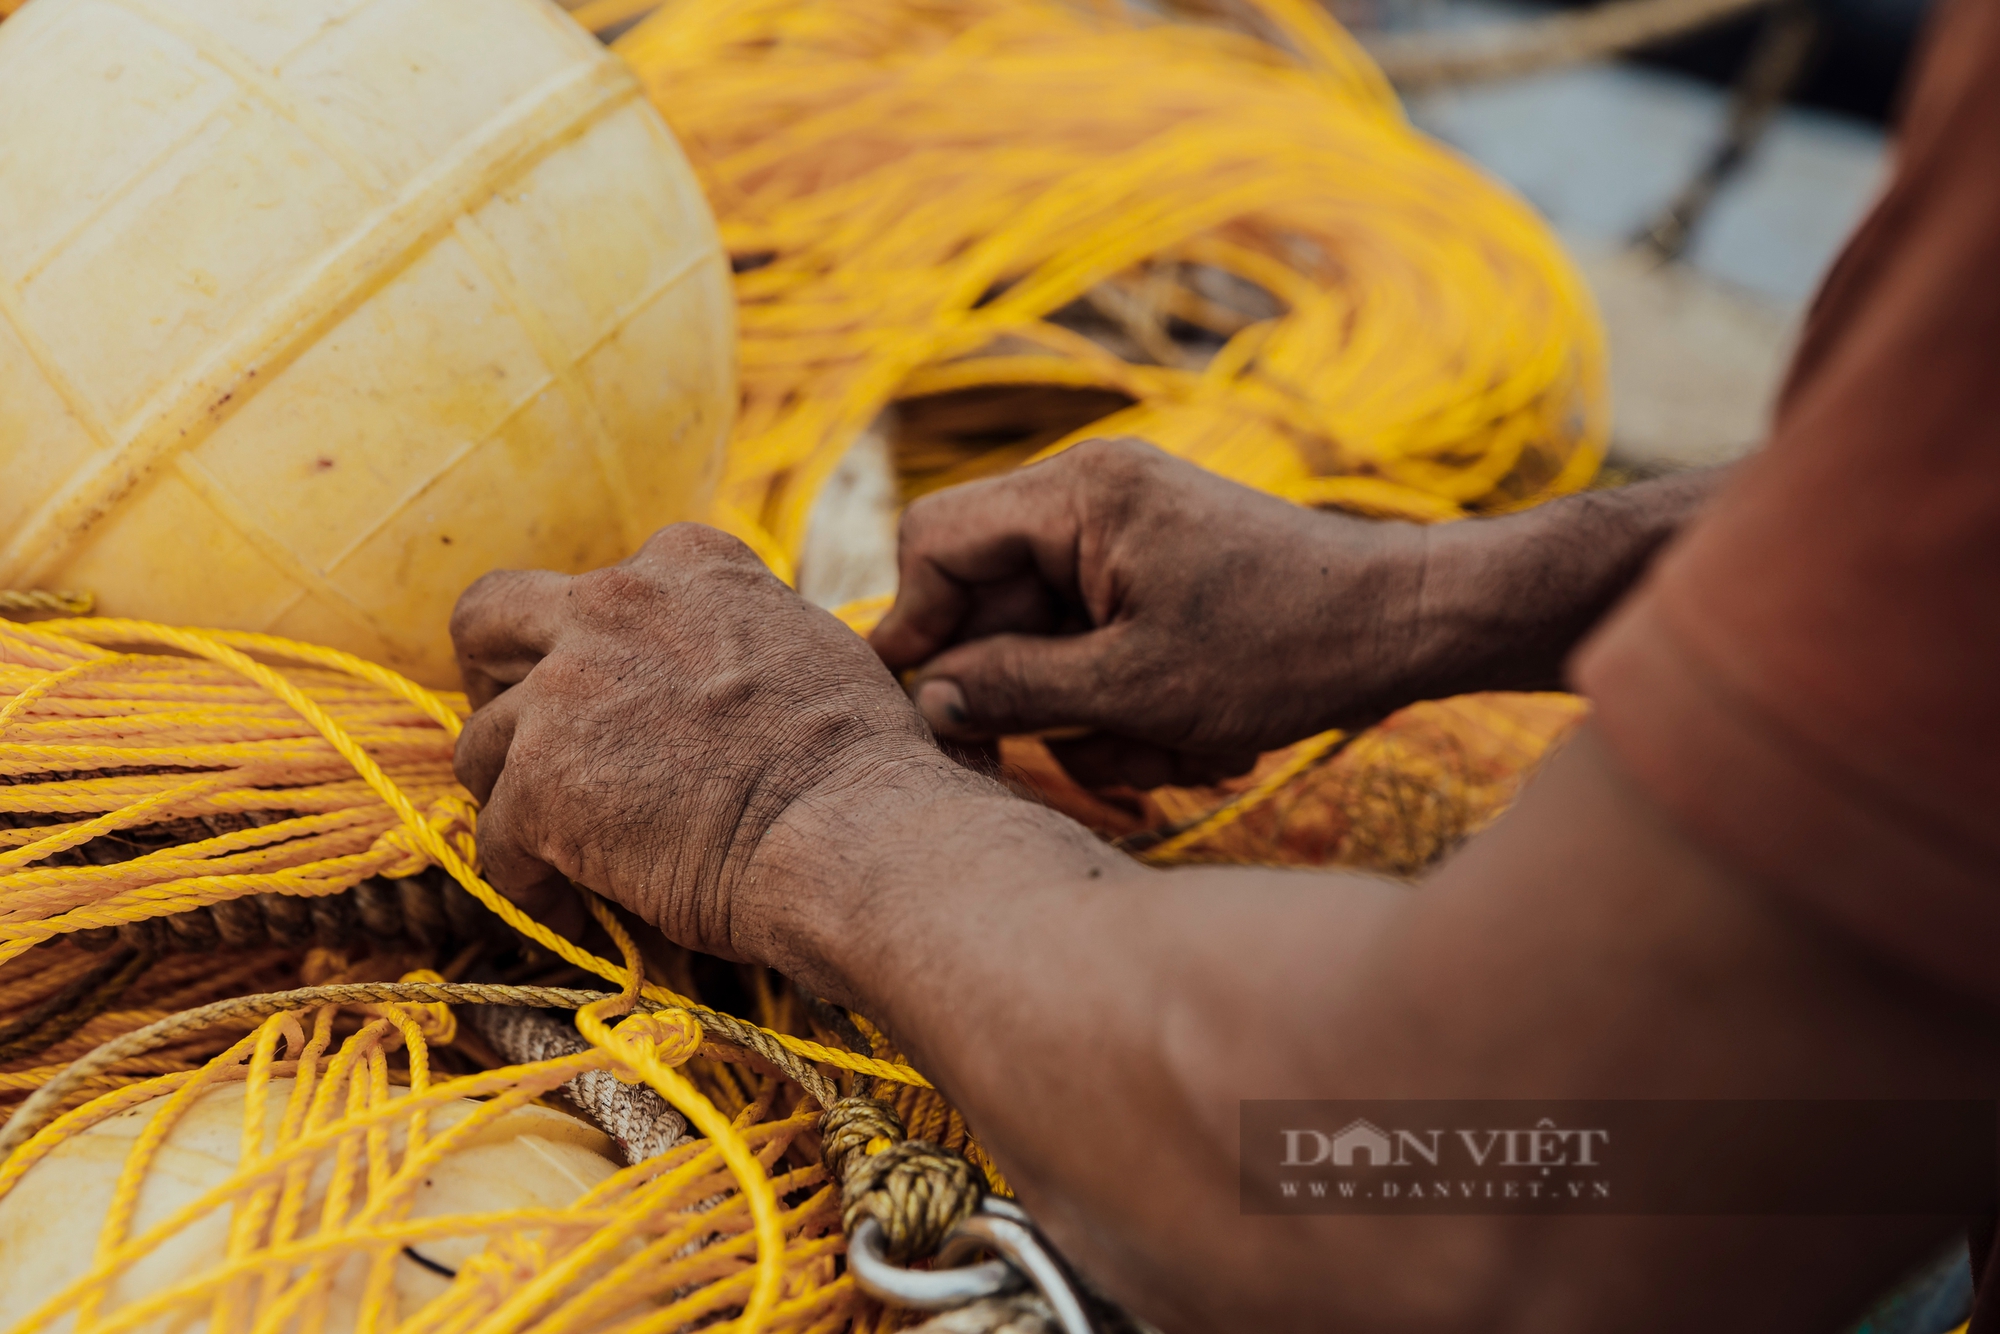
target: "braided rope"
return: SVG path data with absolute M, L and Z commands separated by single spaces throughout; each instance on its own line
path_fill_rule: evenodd
M 784 1234 L 775 1191 L 762 1165 L 720 1111 L 673 1067 L 680 1061 L 660 1059 L 661 1036 L 643 1028 L 643 1017 L 627 1018 L 613 1028 L 606 1019 L 633 1009 L 640 998 L 643 963 L 636 944 L 606 904 L 594 896 L 586 896 L 589 908 L 617 945 L 626 963 L 626 983 L 617 995 L 582 1006 L 575 1016 L 579 1031 L 595 1047 L 620 1057 L 713 1143 L 736 1176 L 751 1213 L 757 1241 L 757 1276 L 740 1320 L 740 1328 L 754 1329 L 780 1298 L 784 1248 Z
M 72 1062 L 19 1106 L 0 1131 L 0 1158 L 4 1158 L 51 1119 L 64 1099 L 77 1087 L 128 1058 L 139 1056 L 192 1034 L 235 1023 L 261 1020 L 277 1013 L 328 1004 L 343 1005 L 402 1001 L 526 1005 L 573 1009 L 609 994 L 559 988 L 416 982 L 357 982 L 332 984 L 226 999 L 183 1011 L 110 1040 Z
M 264 1019 L 273 1014 L 325 1005 L 354 1005 L 376 1003 L 483 1004 L 574 1010 L 615 997 L 616 993 L 555 987 L 443 982 L 405 981 L 334 983 L 222 1000 L 175 1014 L 107 1042 L 69 1064 L 21 1104 L 0 1131 L 0 1160 L 47 1123 L 70 1093 L 112 1067 L 196 1033 L 231 1024 Z M 666 1006 L 642 996 L 637 1006 L 647 1012 L 675 1009 L 691 1009 L 708 1035 L 756 1053 L 798 1084 L 823 1107 L 833 1105 L 839 1093 L 828 1079 L 755 1026 L 703 1007 Z
M 84 592 L 0 589 L 0 615 L 43 613 L 55 613 L 74 616 L 88 615 L 94 605 L 94 595 Z M 13 5 L 0 3 L 0 16 L 11 11 Z

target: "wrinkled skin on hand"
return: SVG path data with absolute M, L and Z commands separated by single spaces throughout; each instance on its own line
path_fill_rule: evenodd
M 895 786 L 901 770 L 924 778 L 953 768 L 878 657 L 847 628 L 782 585 L 742 543 L 710 528 L 685 523 L 662 530 L 625 562 L 574 577 L 539 570 L 489 573 L 463 594 L 451 628 L 475 714 L 459 742 L 458 778 L 482 803 L 477 836 L 484 871 L 494 886 L 540 914 L 567 902 L 566 879 L 590 886 L 638 913 L 683 945 L 736 959 L 785 953 L 744 887 L 769 872 L 774 831 L 811 813 L 822 817 L 856 795 Z
M 1601 1219 L 1554 1247 L 1544 1219 L 1307 1217 L 1247 1222 L 1240 1210 L 1241 1098 L 1650 1096 L 1777 1097 L 1991 1096 L 1992 1026 L 1802 915 L 1692 840 L 1629 779 L 1588 722 L 1509 813 L 1412 891 L 1377 878 L 1250 867 L 1144 868 L 1053 811 L 953 764 L 871 647 L 780 584 L 733 538 L 685 524 L 656 535 L 630 561 L 585 575 L 498 573 L 467 592 L 452 626 L 477 713 L 459 743 L 459 776 L 485 803 L 477 832 L 488 877 L 534 911 L 570 878 L 616 900 L 688 947 L 779 968 L 814 994 L 870 1015 L 959 1108 L 1058 1247 L 1110 1293 L 1167 1329 L 1498 1331 L 1658 1330 L 1829 1327 L 1938 1241 L 1937 1219 L 1755 1220 L 1757 1230 Z M 1083 724 L 1156 764 L 1229 757 L 1449 689 L 1547 688 L 1567 651 L 1713 488 L 1715 478 L 1671 479 L 1425 531 L 1297 510 L 1212 479 L 1132 443 L 1108 442 L 917 507 L 906 534 L 903 599 L 876 639 L 892 663 L 923 662 L 919 699 L 967 734 Z
M 1405 620 L 1419 602 L 1426 535 L 1417 527 L 1313 512 L 1218 477 L 1135 439 L 1087 441 L 1042 464 L 921 498 L 906 511 L 901 529 L 899 596 L 871 640 L 892 669 L 918 668 L 913 697 L 939 736 L 970 740 L 1059 728 L 1087 728 L 1088 735 L 1052 741 L 1057 758 L 1086 785 L 1206 782 L 1249 769 L 1258 754 L 1333 726 L 1372 721 L 1402 702 L 1409 687 Z
M 1328 728 L 1362 725 L 1412 700 L 1470 689 L 1549 689 L 1564 655 L 1715 481 L 1680 479 L 1569 499 L 1522 514 L 1425 528 L 1305 510 L 1218 478 L 1137 441 L 1089 441 L 1044 464 L 920 500 L 905 516 L 899 598 L 869 644 L 775 579 L 742 543 L 698 524 L 665 528 L 626 562 L 582 575 L 507 571 L 486 576 L 462 597 L 451 627 L 475 713 L 458 745 L 458 777 L 483 804 L 478 841 L 488 878 L 537 914 L 576 906 L 567 879 L 612 897 L 689 947 L 809 973 L 802 886 L 879 885 L 888 828 L 936 827 L 1002 792 L 951 761 L 931 737 L 967 741 L 1048 728 L 1089 729 L 1053 747 L 1080 780 L 1098 785 L 1202 781 L 1249 767 L 1257 753 Z M 889 672 L 918 664 L 914 707 Z M 999 820 L 1028 819 L 1017 802 Z

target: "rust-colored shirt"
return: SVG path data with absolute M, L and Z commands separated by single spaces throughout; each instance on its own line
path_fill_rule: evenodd
M 1949 0 L 1932 29 L 1903 127 L 1894 182 L 1829 276 L 1814 308 L 1767 444 L 1578 655 L 1572 672 L 1623 766 L 1707 848 L 1935 981 L 2000 1007 L 2000 0 Z M 2000 1333 L 2000 1284 L 1985 1283 L 1974 1331 Z
M 1930 39 L 1890 190 L 1852 241 L 1819 295 L 1769 442 L 1581 651 L 1572 671 L 1623 765 L 1704 845 L 1936 979 L 2000 1006 L 2000 0 L 1952 0 Z

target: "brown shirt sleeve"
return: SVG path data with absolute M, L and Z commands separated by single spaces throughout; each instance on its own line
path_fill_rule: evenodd
M 1890 190 L 1852 241 L 1821 292 L 1790 376 L 1770 442 L 1578 655 L 1571 670 L 1621 762 L 1691 834 L 1717 854 L 1939 981 L 2000 1004 L 2000 0 L 1948 0 L 1930 35 Z

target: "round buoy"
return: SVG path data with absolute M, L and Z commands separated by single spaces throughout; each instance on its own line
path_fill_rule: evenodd
M 623 64 L 547 0 L 35 0 L 0 27 L 0 508 L 0 587 L 94 591 L 101 614 L 264 631 L 348 649 L 436 686 L 457 683 L 445 626 L 457 593 L 492 567 L 592 568 L 624 556 L 658 525 L 704 515 L 733 411 L 733 308 L 728 266 L 699 185 L 666 127 Z
M 159 1099 L 134 1107 L 60 1144 L 29 1171 L 0 1203 L 0 1329 L 13 1327 L 90 1270 L 117 1182 L 134 1142 L 166 1100 Z M 407 1218 L 492 1214 L 523 1209 L 565 1207 L 618 1170 L 610 1139 L 583 1122 L 551 1109 L 530 1105 L 510 1112 L 439 1162 L 418 1184 Z M 204 1094 L 173 1128 L 144 1178 L 127 1238 L 138 1237 L 230 1177 L 240 1160 L 245 1090 L 239 1082 Z M 225 1206 L 171 1235 L 112 1286 L 102 1309 L 105 1314 L 214 1269 L 227 1258 L 232 1211 Z M 457 1270 L 485 1247 L 488 1238 L 471 1233 L 431 1239 L 402 1251 L 394 1270 L 396 1309 L 406 1315 L 446 1291 Z M 368 1254 L 343 1255 L 326 1298 L 326 1334 L 346 1334 L 354 1328 L 367 1278 Z M 330 1168 L 322 1161 L 300 1212 L 309 1234 L 320 1215 Z M 293 1081 L 273 1080 L 267 1106 L 267 1145 L 274 1143 Z M 431 1114 L 429 1134 L 438 1136 L 480 1105 L 462 1100 Z M 399 1157 L 404 1137 L 398 1127 L 391 1146 Z

